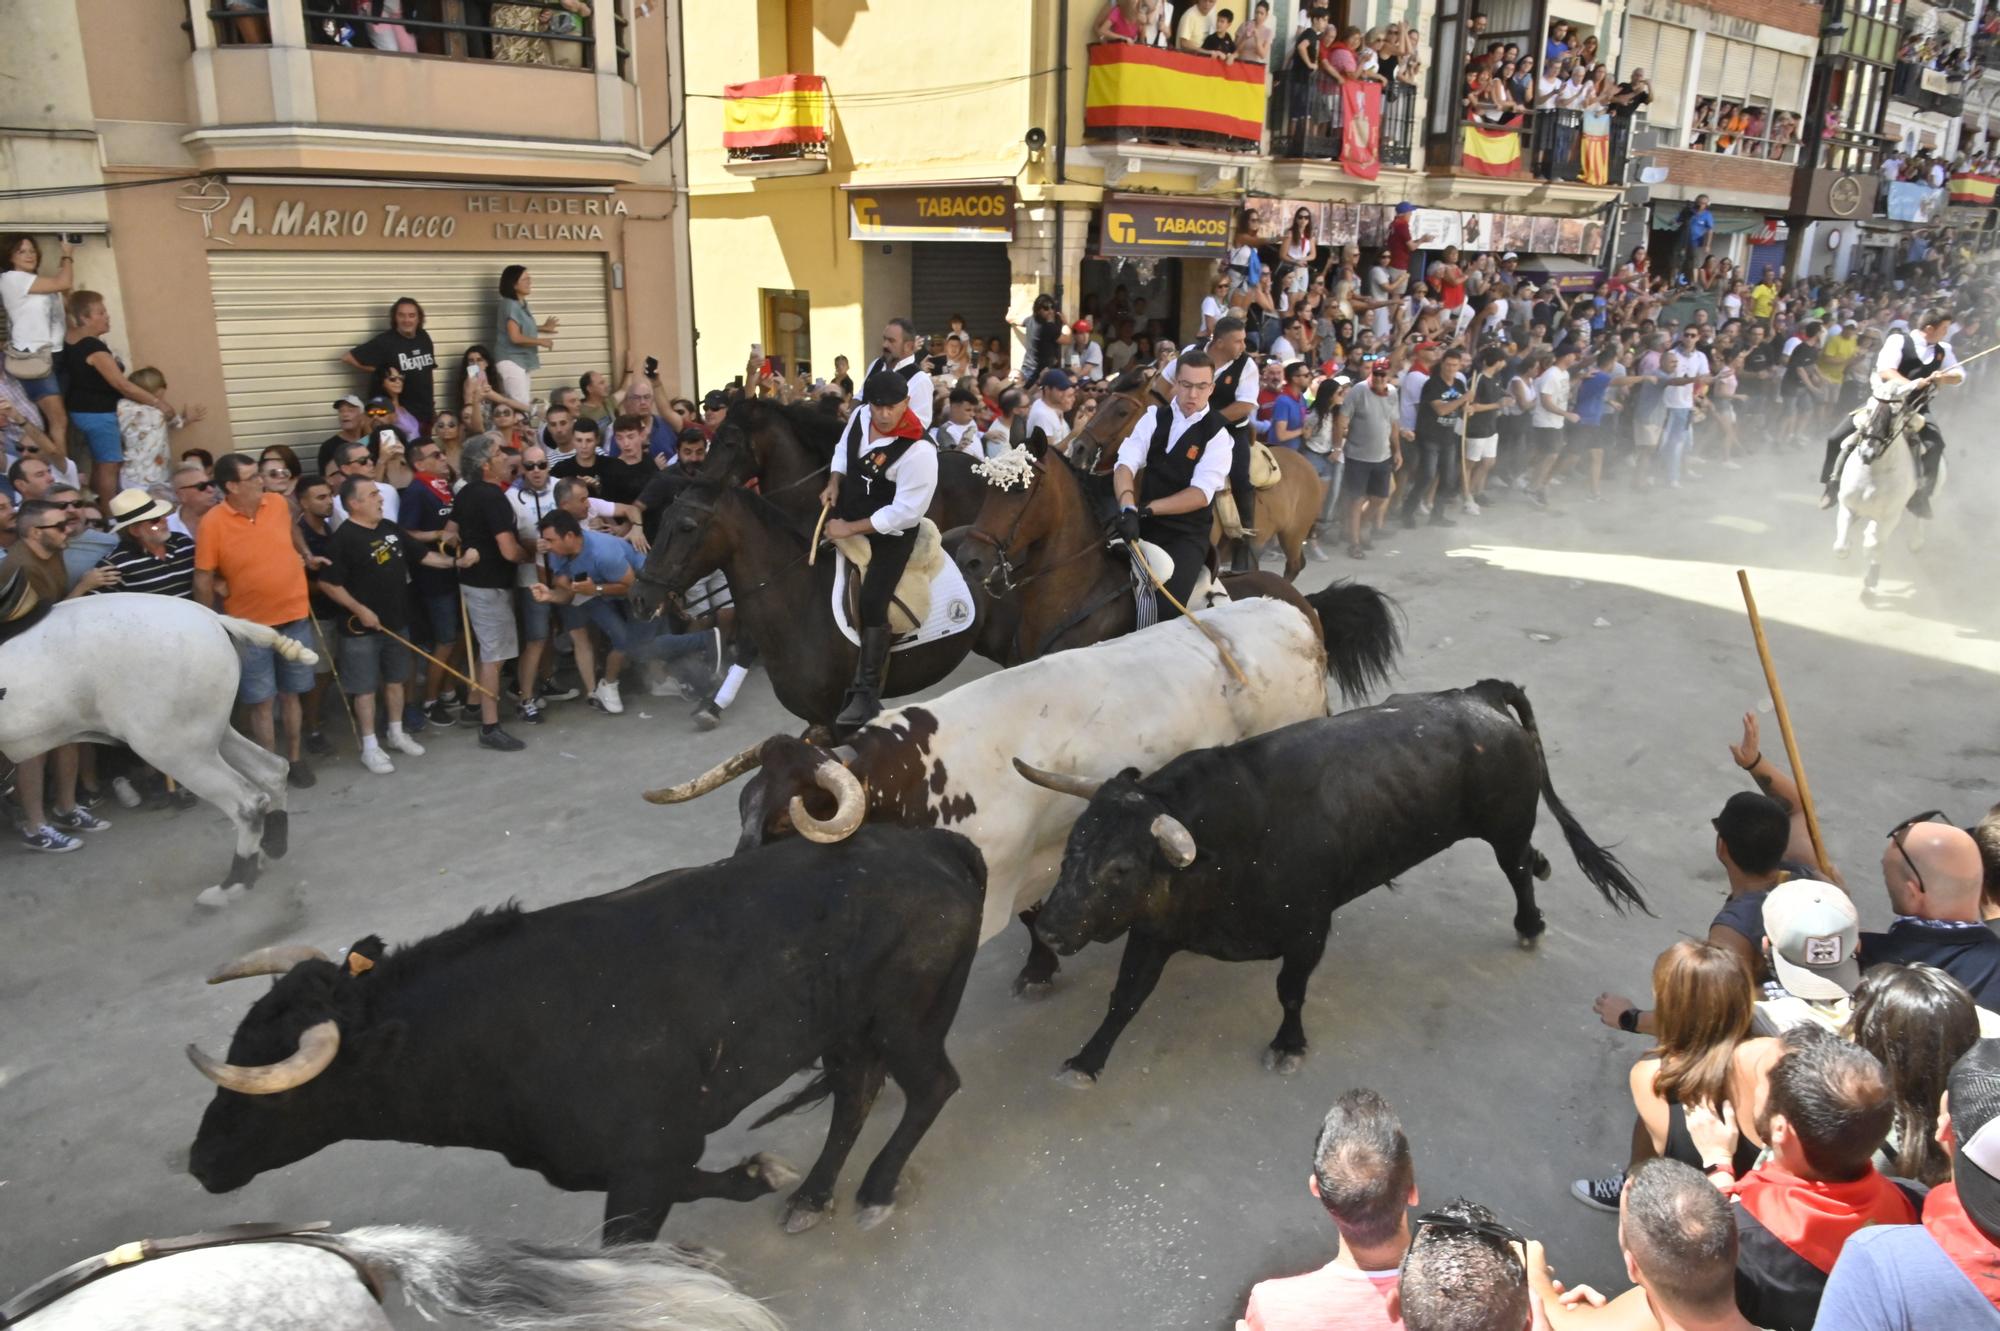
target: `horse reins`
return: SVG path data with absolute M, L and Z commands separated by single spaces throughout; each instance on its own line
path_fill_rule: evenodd
M 1033 473 L 1021 506 L 1004 538 L 997 538 L 975 526 L 967 530 L 966 537 L 988 545 L 996 551 L 996 567 L 982 582 L 988 593 L 997 597 L 1009 595 L 1062 568 L 1102 549 L 1094 542 L 1036 572 L 1016 580 L 1013 575 L 1013 564 L 1010 553 L 1020 526 L 1027 515 L 1034 491 L 1041 478 L 1044 462 L 1030 460 Z M 994 581 L 997 577 L 1000 581 L 997 587 Z

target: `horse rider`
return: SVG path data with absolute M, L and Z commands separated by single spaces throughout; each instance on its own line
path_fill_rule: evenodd
M 1229 316 L 1218 319 L 1205 345 L 1199 342 L 1182 352 L 1203 351 L 1213 369 L 1211 409 L 1222 417 L 1231 442 L 1228 484 L 1235 498 L 1240 525 L 1247 534 L 1255 528 L 1256 491 L 1249 481 L 1250 447 L 1253 437 L 1251 420 L 1259 404 L 1259 374 L 1245 344 L 1245 322 L 1240 318 Z M 1163 400 L 1178 393 L 1177 360 L 1168 364 L 1154 382 L 1154 392 Z M 1249 539 L 1237 541 L 1231 563 L 1234 571 L 1252 571 L 1256 566 Z
M 1928 406 L 1936 386 L 1961 384 L 1966 376 L 1946 338 L 1954 318 L 1951 311 L 1938 306 L 1923 313 L 1914 330 L 1889 333 L 1878 354 L 1871 381 L 1879 386 L 1903 382 L 1920 384 L 1903 399 L 1903 412 L 1921 412 L 1925 422 L 1912 445 L 1917 457 L 1920 484 L 1906 507 L 1918 518 L 1931 518 L 1929 501 L 1938 481 L 1945 443 Z M 1822 508 L 1831 507 L 1839 486 L 1841 473 L 1858 431 L 1857 419 L 1869 408 L 1864 404 L 1827 441 Z
M 1130 543 L 1143 539 L 1163 548 L 1175 565 L 1164 586 L 1183 606 L 1206 564 L 1212 528 L 1213 497 L 1229 479 L 1236 447 L 1227 415 L 1209 406 L 1218 381 L 1211 358 L 1204 351 L 1184 351 L 1173 366 L 1173 392 L 1168 402 L 1147 408 L 1118 447 L 1112 485 L 1120 508 L 1110 524 L 1114 534 Z M 1180 611 L 1164 597 L 1156 597 L 1160 622 L 1176 617 Z
M 922 349 L 913 320 L 897 315 L 884 326 L 881 355 L 869 366 L 864 383 L 880 370 L 897 374 L 907 387 L 910 408 L 926 432 L 932 427 L 934 410 L 934 384 L 917 353 Z
M 890 645 L 888 617 L 892 595 L 916 545 L 919 525 L 933 499 L 938 477 L 938 451 L 916 414 L 909 383 L 897 370 L 877 368 L 864 381 L 861 408 L 855 411 L 831 460 L 829 479 L 819 498 L 833 510 L 824 532 L 829 541 L 859 535 L 867 537 L 872 553 L 859 590 L 859 663 L 834 726 L 844 737 L 879 714 Z

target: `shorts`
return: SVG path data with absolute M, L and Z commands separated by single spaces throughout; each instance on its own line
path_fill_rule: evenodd
M 617 605 L 600 595 L 582 603 L 559 607 L 562 626 L 567 631 L 574 631 L 589 626 L 596 627 L 604 633 L 614 651 L 624 651 L 630 638 L 630 622 Z
M 315 616 L 308 627 L 314 634 L 313 649 L 319 656 L 313 668 L 316 677 L 331 676 L 335 665 L 335 654 L 336 632 L 333 621 Z
M 493 362 L 492 371 L 502 394 L 518 402 L 527 403 L 532 402 L 532 383 L 530 371 L 516 361 L 503 359 Z
M 1531 438 L 1538 453 L 1557 455 L 1561 453 L 1565 444 L 1565 429 L 1560 427 L 1531 426 Z
M 528 585 L 518 588 L 523 639 L 528 642 L 542 642 L 549 638 L 553 620 L 551 603 L 535 601 Z
M 464 587 L 461 591 L 477 649 L 478 658 L 483 663 L 509 661 L 519 656 L 519 640 L 513 606 L 513 588 Z
M 452 592 L 437 594 L 419 594 L 416 598 L 419 615 L 414 623 L 412 636 L 422 644 L 440 652 L 457 642 L 460 635 L 460 617 L 458 596 Z
M 1634 447 L 1641 449 L 1656 449 L 1660 443 L 1664 420 L 1664 415 L 1658 419 L 1650 420 L 1635 418 L 1632 425 Z
M 125 454 L 117 417 L 114 413 L 72 413 L 69 418 L 72 439 L 80 435 L 93 463 L 123 463 Z
M 237 639 L 236 646 L 241 669 L 237 702 L 247 705 L 258 705 L 269 701 L 278 693 L 297 695 L 312 691 L 315 672 L 314 666 L 281 657 L 273 647 L 250 645 Z M 304 647 L 317 651 L 310 623 L 304 618 L 277 627 L 277 632 Z
M 1357 499 L 1387 499 L 1392 493 L 1393 466 L 1391 460 L 1363 461 L 1350 458 L 1344 461 L 1343 490 Z
M 1566 427 L 1572 446 L 1588 451 L 1603 451 L 1608 445 L 1609 429 L 1601 422 L 1596 424 L 1577 422 Z
M 1498 458 L 1498 432 L 1484 436 L 1466 436 L 1464 442 L 1464 459 L 1469 464 Z
M 400 685 L 410 678 L 414 657 L 406 646 L 385 634 L 369 633 L 360 635 L 342 634 L 336 646 L 342 691 L 351 696 L 371 695 L 385 684 Z
M 38 403 L 50 397 L 62 398 L 62 386 L 56 374 L 52 372 L 48 376 L 18 380 L 30 401 Z

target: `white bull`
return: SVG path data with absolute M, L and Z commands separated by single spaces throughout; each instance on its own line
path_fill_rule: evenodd
M 1203 624 L 1220 636 L 1249 681 L 1238 683 L 1208 638 L 1187 618 L 1043 658 L 969 682 L 934 700 L 885 712 L 839 747 L 828 748 L 788 737 L 775 737 L 681 786 L 646 794 L 654 803 L 675 803 L 706 793 L 756 766 L 764 769 L 743 791 L 741 849 L 796 831 L 820 842 L 841 840 L 866 820 L 949 828 L 974 840 L 987 860 L 988 880 L 980 941 L 994 938 L 1052 888 L 1067 833 L 1085 805 L 1071 795 L 1029 784 L 1012 766 L 1017 753 L 1044 769 L 1097 776 L 1132 766 L 1148 773 L 1187 750 L 1230 743 L 1328 712 L 1326 649 L 1310 614 L 1281 599 L 1251 598 L 1200 613 Z M 1032 954 L 1015 987 L 1047 983 L 1057 959 L 1031 932 Z
M 288 764 L 230 727 L 241 667 L 232 640 L 274 648 L 289 659 L 311 662 L 315 655 L 269 627 L 218 614 L 182 598 L 129 593 L 92 596 L 58 603 L 40 622 L 0 644 L 0 752 L 17 762 L 72 742 L 123 742 L 147 762 L 223 810 L 236 829 L 235 855 L 228 877 L 202 893 L 203 904 L 223 904 L 256 882 L 260 850 L 275 858 L 284 855 L 288 837 L 286 802 Z

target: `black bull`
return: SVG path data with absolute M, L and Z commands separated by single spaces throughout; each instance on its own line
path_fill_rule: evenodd
M 388 1140 L 494 1150 L 566 1191 L 605 1191 L 606 1242 L 652 1241 L 674 1203 L 712 1197 L 750 1201 L 797 1177 L 763 1154 L 718 1173 L 698 1169 L 705 1137 L 815 1060 L 824 1071 L 754 1126 L 831 1095 L 835 1104 L 823 1152 L 788 1204 L 787 1229 L 805 1228 L 827 1213 L 835 1181 L 887 1072 L 905 1092 L 906 1110 L 858 1189 L 864 1227 L 887 1216 L 904 1163 L 961 1082 L 944 1049 L 977 946 L 985 881 L 984 859 L 968 839 L 944 830 L 865 827 L 836 847 L 787 841 L 708 866 L 659 874 L 620 891 L 528 912 L 510 906 L 386 955 L 379 938 L 363 939 L 340 966 L 307 949 L 276 949 L 221 970 L 214 979 L 281 973 L 236 1030 L 225 1065 L 189 1048 L 197 1067 L 219 1084 L 191 1151 L 192 1174 L 211 1192 L 226 1192 L 343 1139 Z
M 1066 1067 L 1073 1083 L 1096 1080 L 1116 1039 L 1150 994 L 1172 954 L 1184 950 L 1227 961 L 1282 960 L 1276 987 L 1284 1015 L 1266 1062 L 1283 1072 L 1295 1071 L 1307 1047 L 1301 1016 L 1308 981 L 1323 953 L 1334 910 L 1468 837 L 1488 841 L 1516 896 L 1514 927 L 1525 945 L 1544 931 L 1532 879 L 1550 874 L 1548 860 L 1531 844 L 1538 795 L 1546 800 L 1582 871 L 1614 908 L 1646 905 L 1614 855 L 1591 841 L 1554 792 L 1528 698 L 1514 684 L 1487 679 L 1469 689 L 1392 697 L 1378 706 L 1298 723 L 1239 743 L 1185 753 L 1147 778 L 1130 769 L 1098 785 L 1068 838 L 1058 882 L 1042 906 L 1036 932 L 1062 955 L 1130 931 L 1106 1019 Z M 1017 763 L 1030 779 L 1046 785 L 1064 780 Z

